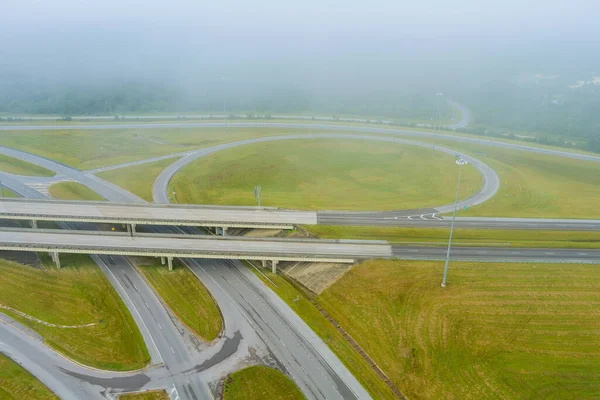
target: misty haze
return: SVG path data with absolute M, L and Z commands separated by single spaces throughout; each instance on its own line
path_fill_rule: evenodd
M 589 0 L 365 2 L 357 1 L 252 2 L 144 1 L 4 0 L 0 17 L 0 399 L 232 400 L 251 399 L 600 399 L 600 207 L 600 3 Z

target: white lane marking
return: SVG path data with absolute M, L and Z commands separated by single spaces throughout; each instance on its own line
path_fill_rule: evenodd
M 409 249 L 406 251 L 411 252 L 417 252 L 420 250 L 413 249 Z
M 145 302 L 144 303 L 145 305 L 148 310 L 150 309 L 149 305 Z
M 308 375 L 307 371 L 301 366 L 300 367 L 305 374 Z
M 425 217 L 423 213 L 421 216 L 420 214 L 420 219 L 425 220 L 427 219 Z
M 439 220 L 443 220 L 443 218 L 439 217 L 436 216 L 436 213 L 434 213 L 433 215 L 432 213 L 432 218 Z
M 158 326 L 161 331 L 162 329 L 162 328 L 160 324 L 161 323 L 157 323 Z
M 546 252 L 544 254 L 549 255 L 553 255 L 556 253 L 552 252 Z
M 578 255 L 582 255 L 583 257 L 583 255 L 587 255 L 587 253 L 578 253 Z
M 477 251 L 478 254 L 486 254 L 489 252 L 485 251 Z
M 173 354 L 175 354 L 175 353 L 174 349 L 170 346 L 170 349 Z
M 406 217 L 410 220 L 414 220 L 412 218 L 412 216 L 411 216 Z
M 512 251 L 514 252 L 511 252 L 511 254 L 521 254 L 521 252 L 516 251 Z
M 287 348 L 286 344 L 280 339 L 279 340 L 283 346 Z

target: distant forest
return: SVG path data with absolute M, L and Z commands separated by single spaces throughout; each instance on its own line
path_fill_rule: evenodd
M 351 115 L 375 117 L 401 121 L 414 120 L 429 121 L 436 116 L 438 99 L 433 92 L 426 95 L 420 93 L 390 89 L 382 90 L 350 89 L 343 93 L 285 85 L 265 88 L 249 87 L 232 87 L 224 90 L 222 84 L 192 88 L 162 83 L 129 82 L 67 87 L 63 85 L 12 83 L 0 83 L 0 116 L 24 114 L 48 114 L 66 117 L 77 115 L 111 115 L 159 113 L 222 113 L 226 100 L 228 113 L 297 113 L 334 116 Z M 512 138 L 544 144 L 584 149 L 600 153 L 600 85 L 589 82 L 579 87 L 573 88 L 561 81 L 546 80 L 529 82 L 498 80 L 479 85 L 475 88 L 447 88 L 451 98 L 463 103 L 473 111 L 474 122 L 462 131 L 479 135 Z M 442 100 L 440 109 L 442 118 L 452 115 L 449 107 Z

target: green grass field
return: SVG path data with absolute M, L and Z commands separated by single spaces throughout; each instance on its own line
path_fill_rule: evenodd
M 452 202 L 455 194 L 458 171 L 452 156 L 413 146 L 355 140 L 289 140 L 248 145 L 204 157 L 184 167 L 172 180 L 171 186 L 177 193 L 179 203 L 254 205 L 253 188 L 259 183 L 262 188 L 262 205 L 286 208 L 315 209 L 382 210 L 428 207 Z M 463 171 L 461 194 L 463 198 L 477 191 L 481 185 L 481 177 L 473 166 L 468 165 Z
M 389 387 L 380 378 L 371 367 L 351 345 L 305 296 L 305 294 L 279 274 L 273 274 L 266 270 L 261 271 L 278 286 L 273 285 L 253 268 L 248 268 L 271 289 L 280 296 L 283 301 L 308 324 L 313 331 L 324 341 L 345 365 L 348 369 L 371 395 L 375 399 L 395 399 L 396 397 Z
M 58 397 L 27 371 L 0 352 L 0 398 L 7 400 L 20 400 L 25 399 L 48 400 L 58 400 Z
M 139 268 L 142 274 L 177 317 L 193 332 L 204 340 L 209 342 L 217 338 L 223 328 L 220 312 L 208 291 L 191 271 L 174 259 L 173 271 L 168 271 L 167 267 L 161 264 L 159 259 L 150 264 L 147 257 Z
M 450 146 L 475 156 L 493 168 L 500 176 L 501 186 L 497 194 L 490 200 L 480 205 L 470 208 L 466 211 L 458 210 L 457 215 L 464 216 L 532 217 L 549 218 L 600 218 L 600 210 L 597 205 L 600 194 L 600 163 L 596 162 L 578 160 L 514 150 L 498 149 L 490 146 L 465 144 L 448 141 L 439 141 L 445 146 Z
M 4 186 L 3 191 L 4 197 L 9 198 L 15 198 L 20 197 L 15 193 L 5 187 Z
M 153 202 L 152 192 L 152 188 L 155 180 L 163 169 L 177 160 L 177 158 L 173 158 L 131 167 L 122 168 L 98 173 L 97 176 L 121 187 L 149 202 Z
M 53 198 L 64 200 L 105 200 L 104 198 L 86 186 L 77 182 L 60 182 L 51 185 L 48 189 Z
M 18 175 L 50 177 L 55 175 L 54 172 L 39 166 L 15 158 L 0 154 L 0 171 Z
M 454 228 L 452 245 L 483 246 L 556 248 L 600 248 L 600 232 L 588 231 L 553 231 L 473 229 Z M 321 238 L 331 239 L 385 240 L 394 243 L 446 244 L 449 238 L 449 228 L 372 227 L 335 226 L 317 225 L 302 227 L 307 231 Z
M 151 390 L 153 391 L 139 392 L 141 393 L 125 394 L 121 395 L 117 398 L 120 400 L 169 400 L 169 396 L 167 392 L 163 390 Z
M 387 374 L 408 398 L 444 398 L 467 399 L 498 398 L 545 399 L 579 399 L 600 397 L 600 292 L 596 289 L 600 283 L 600 271 L 596 265 L 454 263 L 450 265 L 447 288 L 440 288 L 443 266 L 441 262 L 384 261 L 372 260 L 355 267 L 316 299 L 365 350 Z
M 55 269 L 47 254 L 41 254 L 46 269 L 37 269 L 6 261 L 0 259 L 0 304 L 7 306 L 47 323 L 66 326 L 96 324 L 88 327 L 66 328 L 48 326 L 4 309 L 0 310 L 39 333 L 45 340 L 48 345 L 70 358 L 90 367 L 114 370 L 134 370 L 146 366 L 150 360 L 149 355 L 137 326 L 120 298 L 102 272 L 88 256 L 60 254 L 62 269 Z
M 226 378 L 224 386 L 223 400 L 239 400 L 258 399 L 281 400 L 301 400 L 305 398 L 293 381 L 277 370 L 263 366 L 253 366 L 235 372 Z

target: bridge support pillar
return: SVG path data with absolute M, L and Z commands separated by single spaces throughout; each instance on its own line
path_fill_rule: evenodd
M 59 253 L 57 252 L 53 252 L 52 254 L 52 258 L 55 263 L 57 268 L 60 269 L 61 267 L 59 256 Z
M 272 260 L 272 273 L 275 274 L 277 273 L 277 269 L 278 261 L 276 260 Z
M 261 260 L 262 266 L 264 268 L 266 268 L 267 261 L 265 260 Z
M 134 236 L 136 232 L 136 225 L 134 224 L 127 224 L 127 230 L 130 236 Z
M 38 228 L 37 221 L 38 220 L 33 219 L 31 223 L 31 225 L 33 229 L 37 229 Z
M 227 236 L 227 227 L 223 227 L 221 228 L 222 236 Z
M 165 265 L 165 257 L 163 256 L 161 256 L 161 265 Z
M 173 263 L 173 257 L 167 257 L 168 265 L 168 270 L 171 271 L 173 270 L 173 266 L 172 261 Z

